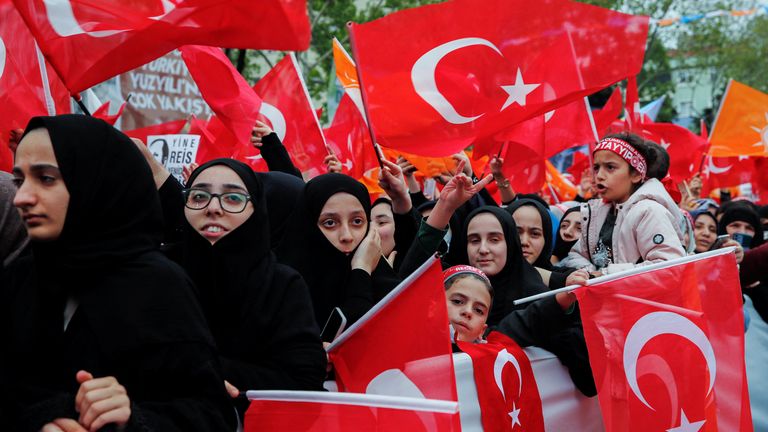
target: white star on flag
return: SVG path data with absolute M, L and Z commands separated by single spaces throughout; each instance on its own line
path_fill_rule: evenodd
M 665 150 L 669 148 L 670 144 L 671 143 L 667 142 L 663 139 L 661 139 L 661 143 L 660 144 Z
M 697 422 L 690 423 L 687 417 L 681 408 L 681 417 L 680 424 L 677 428 L 668 429 L 667 432 L 698 432 L 701 428 L 705 422 L 705 419 Z
M 519 425 L 522 426 L 520 421 L 519 418 L 520 412 L 521 410 L 516 408 L 514 401 L 513 404 L 513 410 L 507 414 L 512 418 L 512 427 L 514 428 L 515 425 Z
M 542 84 L 527 84 L 524 82 L 520 68 L 518 68 L 516 78 L 514 85 L 501 86 L 509 95 L 508 99 L 505 102 L 500 111 L 502 111 L 513 103 L 516 103 L 521 106 L 526 106 L 526 96 Z

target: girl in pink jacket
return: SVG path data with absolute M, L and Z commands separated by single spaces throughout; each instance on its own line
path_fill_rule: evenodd
M 593 154 L 593 165 L 596 190 L 599 197 L 581 205 L 582 229 L 581 238 L 574 246 L 563 264 L 569 267 L 583 269 L 596 276 L 624 270 L 684 256 L 685 251 L 681 243 L 682 233 L 679 227 L 680 213 L 677 206 L 658 180 L 647 178 L 648 168 L 656 162 L 656 154 L 644 139 L 632 133 L 623 133 L 606 137 L 596 145 Z

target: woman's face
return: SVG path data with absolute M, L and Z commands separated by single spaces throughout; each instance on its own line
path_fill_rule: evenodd
M 215 165 L 201 172 L 195 179 L 190 189 L 185 208 L 185 216 L 189 224 L 202 236 L 212 244 L 224 237 L 244 223 L 254 212 L 253 205 L 247 197 L 248 191 L 242 180 L 231 168 L 221 165 Z M 189 206 L 202 205 L 209 198 L 209 194 L 224 195 L 217 197 L 210 197 L 210 201 L 206 207 L 198 210 L 189 208 Z M 244 211 L 232 213 L 244 207 Z
M 331 196 L 326 202 L 321 211 L 317 221 L 317 226 L 330 243 L 339 251 L 348 254 L 355 250 L 367 233 L 368 221 L 365 210 L 359 200 L 351 194 L 344 192 L 340 192 Z
M 715 220 L 709 217 L 699 217 L 695 220 L 694 225 L 695 251 L 697 253 L 708 251 L 717 238 L 717 229 Z
M 53 147 L 48 131 L 43 128 L 30 131 L 19 144 L 16 152 L 15 165 L 13 169 L 14 181 L 18 189 L 14 199 L 14 205 L 18 210 L 25 224 L 30 238 L 35 241 L 52 241 L 58 239 L 64 227 L 70 196 L 58 166 Z
M 507 245 L 502 227 L 498 219 L 492 213 L 480 213 L 469 222 L 467 230 L 467 253 L 469 260 L 469 264 L 482 270 L 489 276 L 493 276 L 501 272 L 506 265 L 507 255 Z
M 529 264 L 533 264 L 541 254 L 545 244 L 545 239 L 542 220 L 539 212 L 533 206 L 525 205 L 516 210 L 513 215 L 516 225 L 521 244 L 523 256 Z
M 371 213 L 371 218 L 377 228 L 381 241 L 382 255 L 387 256 L 395 249 L 395 241 L 394 239 L 395 227 L 392 209 L 390 205 L 386 203 L 380 203 L 372 208 Z
M 563 240 L 568 241 L 575 241 L 579 239 L 581 235 L 581 215 L 579 211 L 573 211 L 566 216 L 561 222 L 559 230 L 560 235 Z
M 750 224 L 744 221 L 733 221 L 726 226 L 726 233 L 731 234 L 738 233 L 747 234 L 754 237 L 755 231 L 754 227 Z

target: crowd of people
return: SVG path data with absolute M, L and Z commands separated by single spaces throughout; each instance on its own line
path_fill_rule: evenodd
M 145 147 L 99 119 L 78 115 L 32 118 L 17 144 L 13 174 L 0 173 L 0 277 L 2 293 L 0 330 L 7 350 L 0 358 L 0 421 L 7 430 L 57 432 L 89 430 L 237 430 L 248 404 L 244 390 L 320 390 L 334 372 L 325 352 L 321 329 L 337 307 L 351 325 L 429 258 L 438 253 L 442 261 L 449 324 L 454 341 L 482 343 L 490 330 L 502 332 L 523 347 L 535 345 L 553 352 L 567 368 L 576 387 L 588 397 L 596 394 L 575 295 L 565 291 L 528 304 L 514 305 L 520 298 L 586 282 L 592 278 L 723 247 L 734 247 L 740 270 L 747 326 L 768 321 L 768 246 L 763 246 L 768 210 L 744 199 L 719 203 L 698 197 L 696 188 L 677 203 L 660 183 L 670 168 L 665 148 L 631 133 L 612 134 L 594 145 L 592 174 L 586 175 L 575 201 L 551 204 L 536 194 L 516 194 L 502 173 L 503 159 L 491 161 L 491 174 L 477 179 L 465 155 L 457 155 L 456 172 L 445 173 L 445 185 L 434 196 L 426 197 L 408 160 L 383 161 L 379 182 L 385 194 L 372 201 L 366 185 L 344 174 L 334 156 L 326 160 L 329 172 L 305 182 L 276 135 L 262 123 L 254 128 L 251 142 L 259 148 L 271 171 L 262 174 L 233 159 L 216 159 L 185 169 L 186 183 L 181 185 Z M 498 204 L 485 187 L 495 180 L 503 199 Z

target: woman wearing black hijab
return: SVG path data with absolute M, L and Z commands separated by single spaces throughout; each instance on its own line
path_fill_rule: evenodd
M 21 218 L 13 205 L 13 199 L 16 189 L 12 182 L 12 176 L 4 172 L 0 172 L 0 271 L 18 257 L 23 254 L 28 250 L 29 239 Z
M 728 234 L 733 236 L 735 234 L 743 234 L 751 236 L 750 244 L 741 244 L 746 249 L 759 247 L 764 241 L 762 225 L 758 214 L 753 208 L 752 204 L 735 201 L 723 212 L 718 224 L 718 235 Z
M 539 268 L 548 270 L 552 268 L 550 259 L 553 246 L 553 238 L 552 221 L 548 211 L 542 204 L 532 199 L 524 198 L 515 201 L 505 208 L 512 215 L 515 222 L 521 243 L 523 253 L 527 261 L 534 266 Z M 520 215 L 529 209 L 532 209 L 531 215 L 538 215 L 538 218 L 534 217 L 524 217 Z M 524 220 L 525 224 L 519 223 Z M 514 216 L 518 213 L 518 217 Z M 526 216 L 531 216 L 526 213 Z
M 225 379 L 238 390 L 320 390 L 325 376 L 326 356 L 319 338 L 320 331 L 315 321 L 308 289 L 297 271 L 276 262 L 270 246 L 270 230 L 263 183 L 246 164 L 230 159 L 216 159 L 201 165 L 188 178 L 189 189 L 185 189 L 184 266 L 199 291 L 200 302 L 217 345 Z M 247 407 L 247 400 L 237 407 L 242 415 Z
M 388 264 L 382 259 L 380 242 L 377 231 L 369 228 L 371 205 L 367 188 L 357 181 L 343 174 L 330 173 L 315 177 L 307 183 L 291 217 L 288 230 L 276 252 L 280 262 L 295 268 L 305 280 L 310 289 L 316 320 L 322 325 L 335 307 L 340 307 L 347 319 L 348 326 L 357 320 L 401 281 Z
M 183 270 L 164 257 L 158 250 L 161 233 L 161 211 L 150 169 L 130 139 L 103 121 L 83 116 L 33 117 L 17 151 L 13 177 L 19 189 L 14 201 L 26 224 L 31 240 L 32 254 L 15 261 L 4 275 L 0 329 L 5 347 L 0 366 L 0 392 L 5 413 L 3 428 L 16 431 L 60 430 L 79 425 L 93 431 L 107 424 L 121 425 L 127 430 L 192 431 L 233 430 L 236 420 L 224 386 L 213 343 L 191 285 Z

